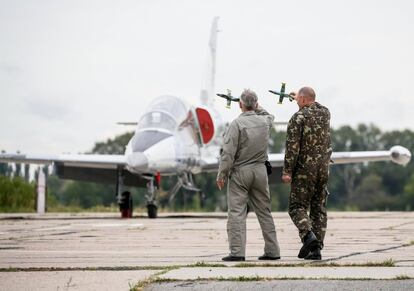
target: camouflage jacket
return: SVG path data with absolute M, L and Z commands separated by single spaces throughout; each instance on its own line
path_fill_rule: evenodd
M 293 115 L 289 122 L 287 130 L 287 134 L 283 173 L 292 176 L 297 171 L 301 169 L 308 171 L 316 170 L 319 167 L 328 165 L 332 151 L 330 135 L 330 113 L 327 108 L 316 102 L 315 103 L 305 106 Z
M 274 116 L 270 114 L 265 110 L 260 107 L 255 111 L 248 111 L 243 113 L 231 123 L 225 135 L 220 161 L 219 169 L 217 179 L 227 179 L 233 170 L 240 167 L 257 163 L 264 163 L 268 158 L 267 153 L 268 141 L 271 129 L 273 125 Z

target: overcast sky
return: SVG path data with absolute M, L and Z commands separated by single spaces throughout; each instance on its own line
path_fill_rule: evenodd
M 251 88 L 258 93 L 260 103 L 275 115 L 279 121 L 286 121 L 297 108 L 295 104 L 287 102 L 280 106 L 267 90 L 280 88 L 280 82 L 286 81 L 288 91 L 307 84 L 315 89 L 319 102 L 331 108 L 333 127 L 346 124 L 373 123 L 385 130 L 408 128 L 414 130 L 414 98 L 412 89 L 414 78 L 414 38 L 413 1 L 273 1 L 198 1 L 122 0 L 112 1 L 96 0 L 26 1 L 0 0 L 0 148 L 10 152 L 16 151 L 42 153 L 84 152 L 91 149 L 94 143 L 124 132 L 127 128 L 116 125 L 116 121 L 137 121 L 150 101 L 160 95 L 171 94 L 196 102 L 206 77 L 207 47 L 211 23 L 214 16 L 220 16 L 217 59 L 216 92 L 224 92 L 228 87 L 237 95 L 244 88 Z M 225 109 L 223 100 L 216 100 L 216 105 L 228 120 L 239 115 L 236 105 L 230 110 Z

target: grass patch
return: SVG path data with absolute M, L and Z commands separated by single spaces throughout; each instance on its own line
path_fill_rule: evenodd
M 406 280 L 413 279 L 412 277 L 405 275 L 398 275 L 393 279 L 398 280 Z
M 313 266 L 320 267 L 333 266 L 338 264 L 334 263 L 321 263 L 305 262 L 302 262 L 298 263 L 278 263 L 280 264 L 274 263 L 239 263 L 229 267 L 243 268 L 260 267 L 309 267 Z
M 16 268 L 12 267 L 8 268 L 0 268 L 0 272 L 34 272 L 57 271 L 126 271 L 133 270 L 163 270 L 171 267 L 159 266 L 122 266 L 120 267 L 38 267 L 20 268 Z
M 141 291 L 147 286 L 150 284 L 156 283 L 161 279 L 157 277 L 161 275 L 162 275 L 174 269 L 177 269 L 174 267 L 170 267 L 172 268 L 167 268 L 159 272 L 158 272 L 143 280 L 138 282 L 135 286 L 130 287 L 130 291 Z M 169 280 L 169 282 L 176 281 L 178 280 Z
M 181 267 L 191 267 L 189 268 L 196 267 L 228 267 L 227 265 L 220 263 L 207 263 L 203 261 L 199 261 L 194 264 L 191 264 L 183 266 Z
M 242 282 L 259 281 L 263 281 L 267 279 L 266 277 L 261 277 L 257 275 L 255 276 L 245 276 L 231 277 L 225 278 L 223 277 L 219 277 L 215 280 L 220 281 L 231 281 Z
M 395 265 L 395 261 L 391 258 L 386 260 L 385 260 L 382 262 L 378 263 L 372 262 L 367 262 L 369 263 L 368 266 L 379 266 L 390 267 L 394 267 Z
M 240 263 L 233 265 L 228 265 L 220 263 L 207 263 L 203 261 L 199 261 L 193 264 L 182 265 L 154 266 L 150 265 L 146 266 L 130 266 L 108 267 L 40 267 L 18 268 L 11 267 L 9 268 L 0 268 L 0 272 L 21 272 L 64 271 L 114 271 L 137 270 L 169 270 L 181 268 L 199 268 L 208 267 L 213 268 L 218 267 L 229 268 L 233 267 L 238 268 L 262 267 L 266 268 L 277 267 L 395 267 L 395 261 L 392 259 L 388 259 L 380 262 L 353 263 L 341 264 L 333 262 L 314 262 L 286 263 Z
M 414 240 L 411 240 L 409 244 L 410 245 L 414 245 Z
M 109 206 L 98 205 L 88 208 L 84 208 L 80 206 L 76 205 L 64 205 L 59 204 L 55 205 L 49 205 L 48 208 L 47 212 L 50 213 L 55 213 L 53 212 L 60 213 L 91 213 L 89 212 L 97 213 L 104 212 L 115 213 L 119 212 L 119 207 L 114 204 L 112 204 Z
M 263 264 L 259 263 L 238 263 L 231 267 L 243 268 L 258 267 L 394 267 L 396 262 L 392 259 L 388 259 L 381 262 L 371 262 L 369 261 L 365 263 L 344 263 L 342 264 L 334 262 L 314 261 L 309 262 L 291 263 L 278 263 L 280 264 L 272 263 L 267 263 Z

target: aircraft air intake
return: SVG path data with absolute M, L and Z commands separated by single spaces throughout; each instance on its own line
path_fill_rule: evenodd
M 145 154 L 139 152 L 135 152 L 127 156 L 127 165 L 135 170 L 143 171 L 147 170 L 148 166 L 148 159 L 145 155 Z
M 214 135 L 214 124 L 210 114 L 206 109 L 200 108 L 196 108 L 196 112 L 199 126 L 201 134 L 203 144 L 206 144 L 210 142 Z

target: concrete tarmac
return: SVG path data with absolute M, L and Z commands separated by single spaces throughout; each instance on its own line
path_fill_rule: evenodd
M 228 253 L 225 213 L 189 213 L 161 214 L 159 219 L 148 219 L 144 215 L 129 219 L 121 219 L 117 213 L 59 214 L 50 213 L 40 216 L 33 214 L 0 214 L 0 290 L 24 290 L 25 285 L 32 290 L 65 290 L 64 284 L 70 281 L 70 290 L 127 290 L 135 283 L 146 279 L 185 280 L 204 276 L 205 268 L 221 267 L 226 270 L 214 270 L 214 275 L 207 280 L 237 278 L 254 274 L 258 278 L 292 278 L 311 279 L 327 277 L 331 279 L 341 278 L 348 273 L 347 279 L 360 278 L 357 274 L 368 274 L 363 279 L 405 279 L 414 278 L 414 212 L 330 212 L 322 262 L 306 262 L 296 257 L 301 245 L 296 229 L 286 213 L 273 213 L 281 249 L 282 259 L 272 263 L 258 261 L 257 257 L 263 253 L 263 241 L 259 225 L 254 214 L 249 214 L 247 222 L 247 264 L 225 263 L 220 259 Z M 299 276 L 303 263 L 310 270 Z M 179 273 L 191 274 L 190 278 L 178 277 Z M 282 269 L 286 270 L 282 277 L 277 275 Z M 348 270 L 351 265 L 357 265 L 354 269 Z M 407 280 L 405 284 L 413 284 L 411 280 Z M 232 276 L 225 277 L 226 271 Z M 355 269 L 362 266 L 363 271 Z M 334 264 L 325 267 L 319 265 Z
M 367 281 L 355 280 L 344 281 L 340 280 L 272 280 L 268 281 L 243 282 L 219 281 L 200 281 L 196 282 L 190 281 L 186 281 L 163 283 L 157 283 L 149 286 L 144 290 L 151 291 L 161 291 L 165 290 L 186 291 L 190 290 L 195 291 L 215 291 L 219 290 L 232 291 L 257 291 L 278 290 L 301 291 L 307 290 L 330 291 L 334 290 L 343 291 L 364 291 L 371 290 L 376 291 L 413 290 L 414 280 L 392 280 L 388 281 L 380 280 L 371 280 Z

